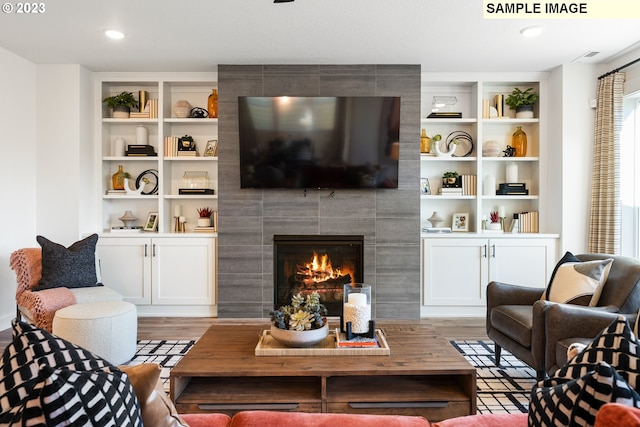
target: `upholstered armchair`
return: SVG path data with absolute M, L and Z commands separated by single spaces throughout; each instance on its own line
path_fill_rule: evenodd
M 550 345 L 555 349 L 555 343 L 550 343 L 547 336 L 546 314 L 556 303 L 542 299 L 546 287 L 532 288 L 497 282 L 490 282 L 487 289 L 487 305 L 486 326 L 487 334 L 495 343 L 496 364 L 500 363 L 501 349 L 505 348 L 515 356 L 536 370 L 539 379 L 546 377 L 546 347 Z M 614 259 L 596 306 L 592 307 L 581 306 L 583 310 L 616 313 L 636 314 L 640 306 L 640 260 L 633 258 L 603 254 L 584 254 L 576 256 L 581 262 L 610 259 Z M 589 337 L 596 337 L 597 332 Z M 582 335 L 576 331 L 575 335 Z
M 71 288 L 64 287 L 36 290 L 42 277 L 42 248 L 23 248 L 12 252 L 10 259 L 10 265 L 16 274 L 17 284 L 16 292 L 17 318 L 22 319 L 51 333 L 53 320 L 56 311 L 73 304 L 87 302 L 114 300 L 122 300 L 122 295 L 114 290 L 104 286 L 83 287 Z

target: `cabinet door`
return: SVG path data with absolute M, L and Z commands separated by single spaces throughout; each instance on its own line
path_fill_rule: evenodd
M 555 241 L 551 239 L 493 239 L 489 241 L 490 280 L 532 287 L 545 288 L 555 261 Z
M 440 239 L 423 239 L 423 289 L 425 305 L 460 306 L 480 306 L 485 304 L 485 289 L 488 282 L 487 239 L 446 238 Z
M 154 238 L 152 242 L 153 290 L 152 300 L 154 305 L 213 305 L 215 301 L 215 285 L 214 281 L 215 261 L 213 238 Z
M 151 287 L 150 240 L 142 238 L 126 238 L 110 237 L 100 239 L 96 248 L 99 258 L 102 283 L 122 294 L 125 301 L 138 305 L 147 305 L 151 303 Z

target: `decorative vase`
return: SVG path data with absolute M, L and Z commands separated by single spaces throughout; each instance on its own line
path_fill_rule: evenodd
M 371 286 L 359 283 L 353 284 L 350 283 L 343 286 L 343 321 L 342 330 L 348 333 L 348 323 L 351 323 L 350 331 L 355 334 L 364 334 L 370 332 L 371 308 Z M 347 333 L 347 339 L 349 339 L 349 334 Z
M 527 152 L 527 137 L 525 132 L 521 128 L 521 126 L 517 126 L 517 130 L 513 133 L 512 138 L 512 142 L 511 146 L 515 149 L 515 157 L 525 157 Z
M 139 103 L 138 101 L 139 108 L 139 112 L 144 112 L 148 99 L 148 92 L 143 90 L 138 90 L 139 96 Z
M 112 155 L 116 157 L 124 157 L 125 155 L 125 147 L 126 141 L 121 137 L 117 137 L 114 141 Z
M 136 143 L 139 145 L 148 145 L 148 131 L 146 127 L 142 125 L 138 125 L 136 129 Z
M 500 222 L 490 222 L 487 227 L 490 230 L 501 230 L 502 228 Z
M 421 130 L 420 145 L 420 149 L 421 153 L 430 153 L 431 151 L 431 138 L 427 136 L 425 128 Z
M 514 162 L 507 164 L 506 169 L 506 182 L 509 183 L 517 183 L 518 181 L 518 165 Z
M 439 215 L 437 211 L 434 211 L 432 215 L 432 216 L 427 219 L 431 224 L 433 228 L 436 228 L 441 227 L 444 222 L 444 218 Z
M 210 95 L 209 94 L 207 107 L 209 118 L 217 118 L 218 116 L 218 96 L 217 89 L 212 89 L 212 93 Z
M 496 180 L 494 176 L 490 174 L 489 174 L 485 176 L 483 183 L 483 195 L 490 196 L 495 196 L 496 194 Z
M 126 175 L 124 171 L 123 170 L 123 166 L 119 165 L 116 173 L 112 175 L 112 185 L 114 190 L 124 190 L 124 180 Z
M 184 100 L 178 100 L 174 106 L 173 111 L 175 117 L 180 118 L 185 118 L 189 117 L 192 107 L 190 103 L 188 101 Z
M 211 226 L 211 218 L 209 217 L 201 217 L 200 219 L 199 217 L 197 222 L 199 227 L 207 227 Z
M 137 219 L 132 213 L 130 210 L 126 210 L 128 211 L 125 211 L 124 215 L 119 218 L 119 220 L 123 222 L 125 228 L 132 228 L 137 220 Z
M 325 321 L 325 325 L 321 328 L 301 331 L 286 330 L 277 328 L 275 325 L 271 325 L 270 334 L 275 340 L 288 347 L 309 347 L 321 342 L 327 337 L 329 331 L 328 322 Z
M 518 118 L 533 118 L 534 116 L 534 106 L 532 105 L 521 105 L 516 107 L 516 112 L 515 117 Z
M 500 146 L 497 141 L 493 140 L 488 140 L 483 144 L 482 149 L 482 156 L 485 157 L 498 157 L 500 153 Z

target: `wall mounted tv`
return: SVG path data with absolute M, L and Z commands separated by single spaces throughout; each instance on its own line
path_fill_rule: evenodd
M 397 188 L 400 111 L 400 97 L 242 97 L 238 97 L 241 188 L 299 188 L 310 189 Z

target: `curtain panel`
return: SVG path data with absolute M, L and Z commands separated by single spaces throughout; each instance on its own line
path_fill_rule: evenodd
M 620 133 L 622 125 L 624 73 L 615 73 L 599 79 L 597 94 L 597 102 L 595 126 L 594 156 L 589 236 L 589 252 L 620 255 L 621 247 L 621 212 L 620 189 Z

